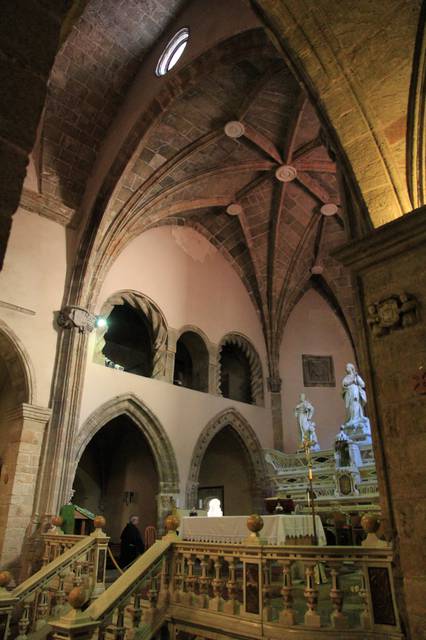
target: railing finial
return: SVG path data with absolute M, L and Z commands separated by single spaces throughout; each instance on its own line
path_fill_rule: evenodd
M 247 519 L 247 527 L 251 533 L 249 535 L 245 541 L 246 544 L 264 544 L 264 541 L 260 538 L 259 533 L 262 529 L 264 525 L 263 519 L 260 515 L 256 514 L 251 514 Z
M 167 534 L 162 538 L 178 537 L 176 532 L 180 524 L 180 519 L 177 515 L 173 514 L 169 514 L 169 515 L 165 517 L 164 522 L 165 527 Z

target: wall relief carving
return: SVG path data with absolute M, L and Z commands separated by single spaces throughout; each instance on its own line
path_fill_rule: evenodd
M 78 329 L 78 333 L 89 333 L 94 329 L 96 321 L 96 316 L 83 307 L 75 306 L 65 306 L 59 313 L 57 319 L 57 324 L 64 329 Z
M 405 292 L 398 294 L 394 294 L 375 302 L 369 304 L 367 308 L 367 322 L 374 337 L 381 337 L 386 335 L 395 330 L 408 328 L 418 323 L 419 317 L 419 307 L 418 302 L 415 297 L 410 295 Z

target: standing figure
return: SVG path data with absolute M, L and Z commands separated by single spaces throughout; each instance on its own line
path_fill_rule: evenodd
M 315 428 L 315 424 L 312 419 L 314 412 L 314 407 L 306 398 L 305 393 L 300 393 L 300 401 L 296 407 L 295 406 L 294 414 L 297 420 L 299 426 L 301 437 L 301 443 L 308 438 L 312 443 L 310 449 L 317 452 L 320 448 L 317 438 Z
M 362 378 L 358 374 L 354 365 L 349 362 L 346 366 L 346 374 L 342 381 L 342 393 L 346 409 L 346 420 L 343 427 L 350 432 L 349 433 L 359 437 L 359 436 L 371 437 L 370 425 L 369 420 L 364 413 L 364 408 L 367 402 L 367 398 L 365 388 L 365 384 Z
M 120 556 L 120 566 L 124 569 L 134 561 L 140 555 L 146 550 L 138 527 L 139 521 L 139 517 L 135 515 L 131 515 L 127 524 L 123 530 L 120 537 L 121 541 Z

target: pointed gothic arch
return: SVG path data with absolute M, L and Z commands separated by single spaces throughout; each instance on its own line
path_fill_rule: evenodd
M 96 433 L 110 421 L 122 415 L 129 417 L 140 430 L 150 446 L 155 462 L 158 474 L 160 494 L 168 493 L 176 495 L 179 491 L 179 476 L 178 467 L 174 451 L 168 435 L 160 422 L 143 401 L 133 394 L 125 394 L 114 398 L 103 404 L 91 414 L 82 426 L 79 432 L 74 449 L 72 481 L 76 472 L 77 466 L 83 452 Z
M 196 503 L 201 465 L 208 447 L 215 436 L 226 427 L 231 427 L 237 436 L 242 448 L 245 452 L 252 484 L 252 492 L 255 509 L 260 513 L 263 509 L 263 498 L 268 493 L 267 475 L 262 447 L 255 432 L 246 419 L 235 408 L 230 408 L 223 411 L 210 420 L 199 436 L 196 443 L 191 460 L 186 492 L 186 504 L 189 509 Z

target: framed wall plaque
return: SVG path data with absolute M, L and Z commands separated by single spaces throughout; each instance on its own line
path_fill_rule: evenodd
M 335 379 L 334 365 L 332 356 L 327 356 L 307 355 L 303 354 L 302 357 L 303 379 L 305 387 L 336 387 Z

